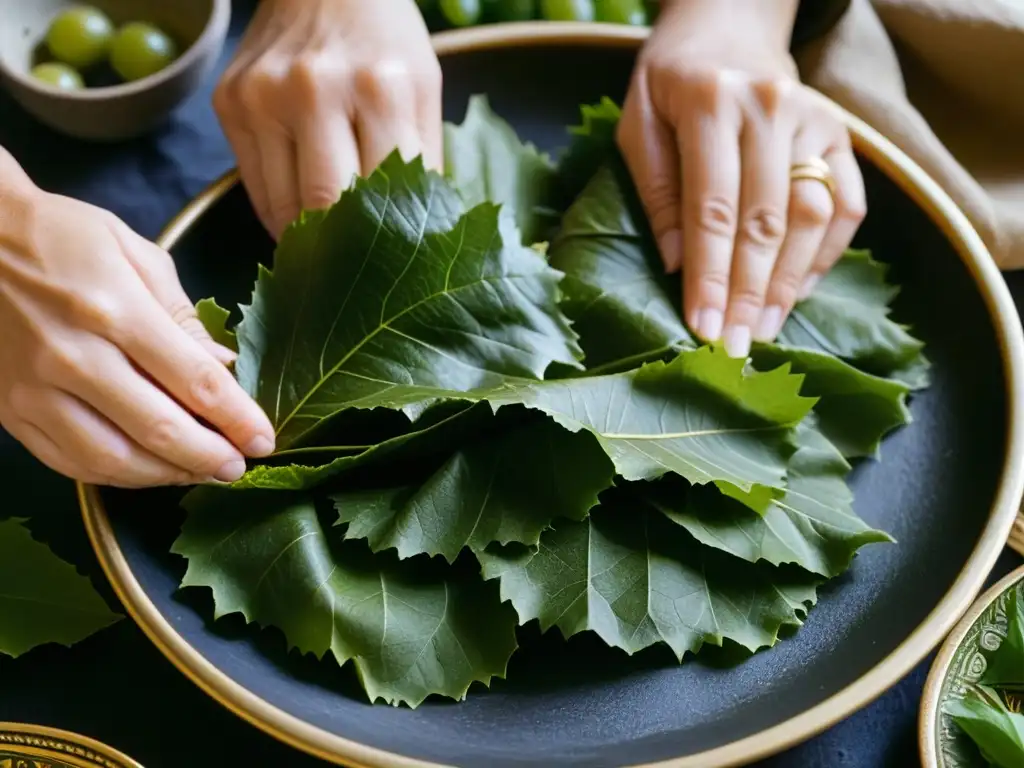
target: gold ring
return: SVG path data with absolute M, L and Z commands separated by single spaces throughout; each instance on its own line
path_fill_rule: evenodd
M 813 157 L 807 160 L 791 165 L 790 174 L 791 181 L 802 180 L 813 180 L 818 181 L 825 185 L 834 204 L 836 197 L 836 184 L 835 179 L 827 162 L 819 157 Z

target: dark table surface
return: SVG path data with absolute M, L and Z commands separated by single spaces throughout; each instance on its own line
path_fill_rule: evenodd
M 150 768 L 276 765 L 303 768 L 326 765 L 287 748 L 222 709 L 172 667 L 134 624 L 126 620 L 71 649 L 44 646 L 16 660 L 0 657 L 0 720 L 45 724 L 89 735 L 122 750 Z M 215 75 L 163 128 L 152 136 L 111 146 L 87 145 L 56 135 L 32 121 L 4 94 L 0 94 L 0 144 L 12 152 L 41 187 L 110 209 L 143 235 L 154 238 L 166 222 L 203 187 L 233 165 L 233 158 L 209 105 Z M 874 703 L 818 737 L 790 751 L 758 764 L 757 768 L 907 768 L 918 764 L 916 745 L 917 707 L 931 657 Z M 61 554 L 89 573 L 116 605 L 90 550 L 78 514 L 72 484 L 41 467 L 0 430 L 0 478 L 18 478 L 18 496 L 8 495 L 0 515 L 32 516 L 32 527 Z M 249 2 L 238 2 L 223 65 L 249 13 Z M 1005 551 L 991 576 L 992 581 L 1019 564 L 1022 559 Z M 1024 275 L 1016 274 L 1009 281 L 1019 307 L 1024 303 Z

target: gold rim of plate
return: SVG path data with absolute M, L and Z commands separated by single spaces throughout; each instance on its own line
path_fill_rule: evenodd
M 918 744 L 923 768 L 939 768 L 938 754 L 940 749 L 939 732 L 939 720 L 943 689 L 955 657 L 974 626 L 984 614 L 1001 595 L 1024 578 L 1024 566 L 1020 566 L 994 584 L 973 604 L 950 633 L 941 647 L 930 669 L 923 692 L 919 712 Z
M 4 760 L 11 760 L 11 766 L 22 766 L 17 760 L 32 761 L 24 764 L 37 768 L 143 768 L 142 765 L 119 751 L 88 737 L 50 727 L 20 723 L 0 722 L 0 766 L 8 765 Z
M 816 735 L 877 698 L 918 664 L 942 639 L 973 602 L 1005 543 L 1024 492 L 1024 349 L 1024 335 L 1013 299 L 983 241 L 957 206 L 917 164 L 871 127 L 822 96 L 823 102 L 849 127 L 855 151 L 882 171 L 927 214 L 952 245 L 969 270 L 992 319 L 1002 357 L 1007 391 L 1008 444 L 998 490 L 981 536 L 958 578 L 925 620 L 887 657 L 844 689 L 802 713 L 770 728 L 705 752 L 637 766 L 632 768 L 730 768 L 772 755 Z M 129 567 L 115 537 L 97 488 L 79 484 L 78 494 L 87 531 L 102 566 L 130 615 L 164 654 L 199 687 L 232 712 L 285 743 L 330 762 L 355 768 L 443 768 L 443 764 L 423 761 L 359 743 L 311 725 L 279 709 L 224 674 L 187 643 L 148 598 Z M 441 57 L 472 51 L 548 45 L 638 49 L 649 34 L 646 29 L 593 23 L 521 22 L 449 31 L 433 36 L 435 49 Z M 233 171 L 208 187 L 168 225 L 157 242 L 168 250 L 237 182 Z

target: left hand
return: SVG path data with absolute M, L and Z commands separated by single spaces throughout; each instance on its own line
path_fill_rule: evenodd
M 814 94 L 799 83 L 795 64 L 787 51 L 795 0 L 676 0 L 665 5 L 657 25 L 638 60 L 618 130 L 618 141 L 650 220 L 667 272 L 683 269 L 683 310 L 688 327 L 706 342 L 722 340 L 730 356 L 746 357 L 752 340 L 772 341 L 797 300 L 806 297 L 847 248 L 866 211 L 864 187 L 845 127 Z M 828 186 L 817 179 L 791 179 L 794 165 L 824 160 L 834 182 L 834 200 Z

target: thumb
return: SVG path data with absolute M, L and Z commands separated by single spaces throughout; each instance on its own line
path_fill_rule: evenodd
M 226 366 L 233 364 L 237 356 L 235 352 L 214 340 L 209 331 L 200 319 L 195 306 L 182 287 L 172 256 L 166 251 L 122 225 L 116 233 L 124 252 L 147 288 L 176 324 L 197 341 L 213 357 Z
M 680 225 L 680 161 L 677 144 L 670 127 L 658 118 L 647 95 L 643 79 L 639 78 L 630 89 L 617 130 L 617 143 L 636 186 L 658 246 L 666 272 L 671 273 L 680 269 L 682 261 L 682 241 Z

